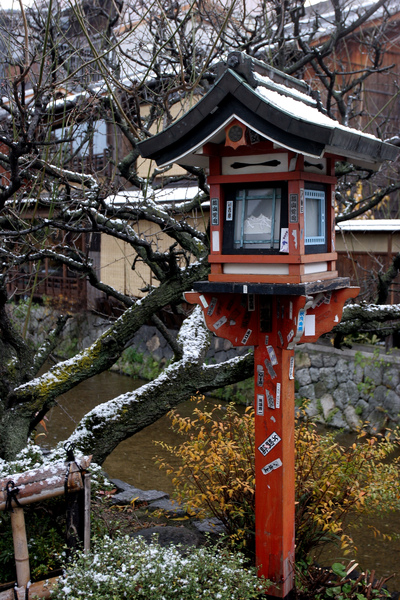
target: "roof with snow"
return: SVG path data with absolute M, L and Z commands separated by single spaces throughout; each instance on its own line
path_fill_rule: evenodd
M 395 160 L 399 149 L 372 136 L 342 125 L 325 114 L 317 98 L 313 97 L 308 85 L 240 52 L 232 52 L 222 70 L 220 77 L 211 89 L 192 109 L 162 132 L 138 144 L 143 157 L 154 159 L 159 166 L 177 163 L 183 166 L 190 165 L 208 168 L 208 156 L 202 155 L 202 148 L 208 142 L 219 144 L 225 141 L 225 127 L 236 118 L 263 138 L 271 141 L 276 145 L 313 158 L 320 158 L 326 153 L 332 153 L 364 168 L 377 169 L 384 160 Z
M 367 232 L 391 232 L 400 231 L 400 219 L 362 219 L 358 220 L 352 220 L 339 222 L 336 226 L 336 231 L 369 233 Z
M 109 205 L 114 205 L 114 206 L 130 204 L 142 204 L 150 199 L 157 203 L 165 204 L 178 203 L 184 203 L 192 200 L 197 196 L 201 196 L 203 191 L 197 186 L 187 185 L 185 186 L 174 186 L 157 189 L 149 188 L 146 192 L 136 189 L 123 190 L 115 194 L 108 196 L 105 201 Z M 210 202 L 202 203 L 203 206 Z

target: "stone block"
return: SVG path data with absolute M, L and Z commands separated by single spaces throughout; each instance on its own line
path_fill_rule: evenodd
M 340 357 L 336 364 L 335 369 L 336 377 L 339 384 L 347 381 L 352 378 L 351 376 L 350 369 L 348 361 Z
M 387 411 L 390 417 L 397 420 L 400 413 L 400 397 L 392 390 L 388 389 L 385 397 L 383 401 L 383 406 Z
M 226 359 L 227 361 L 227 352 L 221 350 L 215 353 L 214 358 L 217 364 L 224 362 Z
M 370 414 L 368 419 L 369 423 L 368 429 L 371 433 L 375 434 L 381 432 L 387 424 L 387 415 L 383 410 L 378 407 L 373 410 Z
M 399 367 L 390 366 L 383 369 L 383 374 L 382 383 L 390 389 L 395 390 L 399 384 L 400 380 Z
M 364 377 L 364 370 L 362 366 L 357 364 L 357 365 L 354 366 L 354 369 L 352 377 L 353 381 L 357 384 L 362 382 Z
M 318 369 L 324 366 L 323 361 L 323 357 L 322 353 L 311 352 L 309 356 L 310 356 L 311 366 L 316 368 Z
M 306 414 L 309 418 L 313 418 L 319 415 L 320 413 L 318 402 L 316 399 L 311 399 L 307 404 L 304 409 Z
M 158 336 L 156 335 L 154 335 L 147 341 L 146 346 L 149 352 L 153 353 L 152 354 L 159 348 L 160 348 L 160 340 Z
M 374 408 L 379 407 L 383 407 L 384 404 L 388 393 L 388 389 L 384 386 L 380 385 L 374 389 L 372 394 L 370 396 L 370 404 L 372 404 Z
M 319 398 L 328 392 L 326 385 L 322 382 L 321 381 L 317 381 L 314 385 L 315 394 L 316 398 Z
M 342 429 L 346 431 L 350 431 L 350 428 L 343 415 L 342 411 L 338 410 L 338 411 L 331 415 L 327 424 L 332 427 Z
M 379 386 L 382 384 L 383 374 L 383 366 L 374 364 L 364 365 L 364 381 L 371 381 L 374 385 Z
M 312 381 L 309 371 L 310 370 L 306 368 L 302 368 L 295 371 L 295 378 L 299 385 L 299 387 L 302 387 L 310 384 Z
M 322 410 L 323 416 L 325 421 L 329 421 L 329 417 L 332 412 L 336 407 L 333 398 L 330 394 L 326 394 L 320 398 L 320 403 Z
M 153 512 L 156 510 L 161 510 L 169 516 L 169 517 L 182 518 L 186 516 L 187 512 L 184 506 L 173 500 L 165 498 L 150 503 L 147 509 L 149 512 Z
M 302 387 L 300 387 L 298 391 L 298 395 L 300 398 L 315 399 L 315 392 L 313 384 Z
M 215 517 L 211 517 L 213 518 L 204 519 L 200 521 L 194 521 L 193 524 L 199 532 L 203 533 L 212 533 L 217 534 L 224 533 L 225 529 L 222 521 Z
M 323 383 L 324 383 L 327 389 L 331 390 L 337 387 L 337 380 L 334 368 L 329 368 L 325 367 L 320 369 L 319 374 L 319 380 Z
M 225 339 L 223 345 L 223 350 L 227 352 L 233 350 L 232 343 L 228 340 Z
M 151 502 L 163 499 L 168 499 L 169 495 L 164 492 L 156 490 L 142 490 L 129 485 L 130 484 L 125 484 L 122 491 L 112 496 L 111 501 L 114 504 L 125 505 L 131 503 L 134 498 L 138 503 L 142 502 Z M 118 488 L 117 482 L 120 483 L 120 480 L 116 479 L 117 480 L 110 479 L 110 482 Z
M 335 402 L 338 407 L 342 409 L 349 404 L 354 405 L 358 402 L 359 396 L 359 391 L 356 384 L 352 381 L 345 382 L 347 383 L 342 383 L 333 391 L 333 395 Z
M 356 411 L 358 408 L 358 412 L 361 419 L 363 421 L 367 420 L 372 410 L 372 409 L 369 404 L 369 403 L 362 399 L 359 399 L 355 407 Z
M 321 356 L 323 356 L 323 363 L 324 367 L 328 367 L 331 368 L 336 366 L 338 360 L 338 356 L 335 354 L 325 353 Z
M 309 372 L 311 379 L 314 383 L 318 382 L 320 378 L 320 368 L 312 367 L 309 370 Z
M 296 371 L 298 369 L 307 368 L 311 366 L 311 360 L 309 354 L 305 353 L 300 350 L 296 350 L 298 351 L 295 351 L 295 367 Z
M 354 431 L 358 430 L 361 426 L 362 422 L 360 418 L 357 414 L 356 410 L 354 406 L 349 405 L 344 409 L 343 414 L 345 419 L 349 427 Z

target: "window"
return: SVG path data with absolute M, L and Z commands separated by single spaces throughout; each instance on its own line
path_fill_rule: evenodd
M 307 253 L 320 252 L 326 251 L 326 219 L 325 215 L 326 211 L 326 195 L 321 185 L 319 189 L 305 189 L 304 196 L 305 210 L 304 208 L 305 230 L 305 244 Z
M 234 248 L 279 248 L 280 222 L 281 198 L 281 189 L 273 189 L 264 188 L 266 189 L 244 190 L 237 191 L 235 213 Z
M 87 169 L 91 171 L 100 171 L 105 167 L 106 161 L 106 154 L 108 150 L 107 137 L 107 123 L 103 120 L 95 120 L 97 121 L 75 123 L 73 126 L 56 129 L 53 133 L 55 140 L 68 139 L 69 141 L 53 147 L 59 158 L 63 161 L 72 159 L 70 163 L 70 167 L 75 170 Z
M 225 191 L 226 203 L 224 225 L 224 234 L 223 253 L 229 253 L 277 253 L 280 249 L 280 242 L 281 228 L 287 227 L 287 201 L 283 186 L 270 187 L 251 185 L 239 188 L 230 185 Z

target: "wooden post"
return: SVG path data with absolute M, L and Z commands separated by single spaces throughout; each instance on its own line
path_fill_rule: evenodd
M 269 594 L 274 597 L 288 598 L 294 584 L 294 559 L 295 541 L 294 518 L 295 511 L 294 426 L 294 351 L 284 349 L 268 344 L 268 346 L 256 346 L 254 355 L 255 365 L 255 461 L 256 483 L 255 503 L 256 539 L 256 561 L 259 575 L 263 575 L 278 586 L 270 587 Z
M 86 553 L 90 551 L 90 525 L 91 491 L 91 477 L 90 473 L 85 473 L 84 478 L 84 552 Z
M 11 513 L 11 522 L 13 538 L 15 560 L 16 566 L 17 582 L 19 587 L 27 585 L 30 579 L 30 574 L 29 557 L 25 523 L 23 509 L 19 507 L 15 507 Z

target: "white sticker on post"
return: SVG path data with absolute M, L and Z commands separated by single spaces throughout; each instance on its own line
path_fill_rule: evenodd
M 264 414 L 264 395 L 262 394 L 257 394 L 257 399 L 256 414 L 259 416 L 263 416 Z
M 258 449 L 264 457 L 265 456 L 278 444 L 281 440 L 280 436 L 275 432 L 273 432 L 258 448 Z
M 278 383 L 276 385 L 276 408 L 278 409 L 280 408 L 281 394 L 281 385 L 282 384 Z
M 294 379 L 294 356 L 290 357 L 289 375 L 289 379 L 292 380 Z
M 315 334 L 315 315 L 306 315 L 305 320 L 305 336 L 314 336 Z
M 204 295 L 200 295 L 199 298 L 204 308 L 207 308 L 208 307 L 208 303 L 205 298 Z
M 292 319 L 293 317 L 293 302 L 290 301 L 289 304 L 289 319 Z
M 268 345 L 267 348 L 271 364 L 274 366 L 278 364 L 278 359 L 277 361 L 276 355 L 274 349 L 272 345 Z
M 262 468 L 262 472 L 265 476 L 266 475 L 279 468 L 282 466 L 282 462 L 280 458 L 278 458 L 265 466 L 265 467 Z
M 217 330 L 223 325 L 227 322 L 227 318 L 226 316 L 222 316 L 215 324 L 214 322 L 213 328 Z
M 280 250 L 281 253 L 289 253 L 289 229 L 287 228 L 281 228 Z
M 298 321 L 297 332 L 299 333 L 303 333 L 304 329 L 305 317 L 306 319 L 305 310 L 303 309 L 302 308 L 299 312 L 298 317 Z
M 264 370 L 262 366 L 263 365 L 257 365 L 257 386 L 259 387 L 263 387 L 264 385 Z
M 208 316 L 212 316 L 213 313 L 216 306 L 218 300 L 216 297 L 212 297 L 211 302 L 208 309 L 207 314 Z
M 268 408 L 273 409 L 275 409 L 275 404 L 273 395 L 268 391 L 270 390 L 266 390 L 266 395 Z
M 252 331 L 251 329 L 248 329 L 245 334 L 241 342 L 242 345 L 245 345 L 248 341 L 251 335 Z
M 274 379 L 277 375 L 271 363 L 268 359 L 265 359 L 264 363 L 271 379 Z
M 220 252 L 220 236 L 219 231 L 214 231 L 216 230 L 212 231 L 212 250 L 215 252 Z

